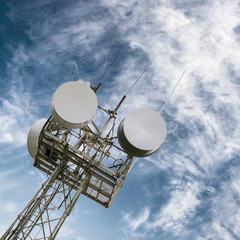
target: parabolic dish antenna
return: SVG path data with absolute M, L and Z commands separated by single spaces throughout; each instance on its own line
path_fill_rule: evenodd
M 76 128 L 80 128 L 89 123 L 92 119 L 97 109 L 97 98 L 95 94 L 91 88 L 87 84 L 80 81 L 71 81 L 61 85 L 55 92 L 51 100 L 50 107 L 51 112 L 54 119 L 61 124 L 66 127 L 72 129 Z
M 119 125 L 118 130 L 118 140 L 122 148 L 130 155 L 138 157 L 145 157 L 150 155 L 154 153 L 160 146 L 163 143 L 167 133 L 166 125 L 164 119 L 160 115 L 160 114 L 151 109 L 146 108 L 142 108 L 133 111 L 124 118 Z
M 39 137 L 43 127 L 47 120 L 48 119 L 40 119 L 33 125 L 28 134 L 27 143 L 28 153 L 29 151 L 30 156 L 34 159 L 37 153 Z

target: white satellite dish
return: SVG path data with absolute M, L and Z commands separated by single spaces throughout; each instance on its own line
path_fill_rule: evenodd
M 32 158 L 35 158 L 36 154 L 37 154 L 38 146 L 39 137 L 43 127 L 47 120 L 48 119 L 40 119 L 33 125 L 28 134 L 27 142 L 27 146 L 28 150 L 29 153 Z
M 72 129 L 76 128 L 80 128 L 89 123 L 92 119 L 97 109 L 97 98 L 95 94 L 88 84 L 80 81 L 71 81 L 61 85 L 55 92 L 51 100 L 50 107 L 51 112 L 54 119 L 61 124 L 66 127 Z
M 166 124 L 164 120 L 160 114 L 151 109 L 146 108 L 142 108 L 133 111 L 124 118 L 119 125 L 118 130 L 118 140 L 122 148 L 130 155 L 140 157 L 145 157 L 150 155 L 154 153 L 160 146 L 164 142 L 167 132 Z

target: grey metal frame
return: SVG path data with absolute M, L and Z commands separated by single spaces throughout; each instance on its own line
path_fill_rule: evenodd
M 80 195 L 82 194 L 107 208 L 110 207 L 113 201 L 122 187 L 128 173 L 135 162 L 133 156 L 129 156 L 119 146 L 114 133 L 116 113 L 123 99 L 114 111 L 107 110 L 99 106 L 100 111 L 108 114 L 108 118 L 100 131 L 94 121 L 80 129 L 75 130 L 67 129 L 60 125 L 51 116 L 47 121 L 40 135 L 37 154 L 33 165 L 47 174 L 48 178 L 33 198 L 19 215 L 0 240 L 35 239 L 53 240 L 56 236 L 65 220 L 70 214 Z

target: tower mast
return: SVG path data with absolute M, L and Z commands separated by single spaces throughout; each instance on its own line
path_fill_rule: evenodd
M 133 157 L 128 156 L 122 149 L 114 145 L 112 136 L 114 129 L 115 116 L 109 113 L 109 117 L 113 120 L 112 125 L 106 137 L 101 137 L 95 123 L 93 122 L 79 130 L 78 134 L 73 130 L 63 129 L 59 129 L 52 117 L 47 121 L 41 133 L 39 140 L 38 152 L 35 158 L 34 166 L 47 173 L 48 178 L 35 195 L 1 238 L 1 240 L 32 239 L 38 239 L 51 240 L 55 239 L 62 225 L 71 212 L 79 197 L 82 194 L 102 205 L 108 208 L 121 188 L 131 165 Z M 125 154 L 125 160 L 119 159 L 109 153 L 112 148 Z M 104 164 L 106 157 L 108 163 Z
M 35 195 L 1 238 L 1 240 L 54 240 L 64 222 L 71 212 L 81 194 L 104 206 L 109 208 L 123 185 L 126 177 L 134 164 L 133 158 L 149 156 L 157 150 L 166 137 L 166 126 L 162 117 L 155 111 L 148 109 L 139 109 L 134 111 L 121 121 L 119 125 L 116 138 L 115 129 L 117 112 L 129 92 L 146 70 L 141 75 L 123 97 L 114 110 L 107 110 L 97 105 L 96 95 L 89 85 L 80 81 L 63 83 L 55 92 L 51 101 L 50 108 L 52 114 L 48 120 L 40 120 L 33 125 L 28 136 L 28 152 L 34 159 L 34 166 L 47 174 L 47 179 Z M 108 116 L 101 128 L 92 120 L 97 108 Z

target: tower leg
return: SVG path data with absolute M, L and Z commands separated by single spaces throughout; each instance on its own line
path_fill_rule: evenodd
M 66 164 L 60 164 L 53 172 L 41 187 L 38 191 L 33 198 L 19 215 L 2 237 L 1 240 L 15 240 L 19 239 L 23 240 L 28 239 L 36 239 L 53 240 L 56 236 L 60 229 L 62 225 L 71 212 L 80 195 L 83 190 L 88 177 L 85 175 L 77 191 L 73 190 L 73 188 L 69 186 L 64 183 L 64 172 L 66 168 Z

